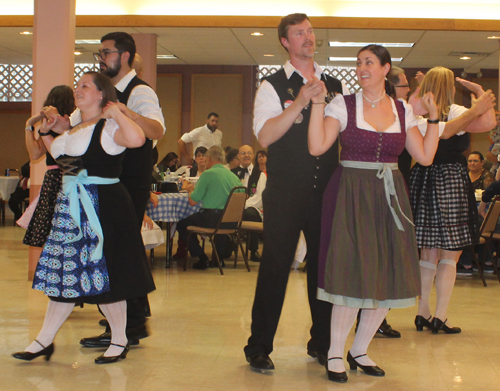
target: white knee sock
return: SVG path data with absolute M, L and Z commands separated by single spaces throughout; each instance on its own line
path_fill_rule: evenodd
M 57 332 L 74 308 L 74 303 L 66 303 L 49 300 L 43 326 L 36 339 L 39 343 L 34 341 L 24 350 L 34 353 L 41 351 L 43 349 L 42 345 L 46 347 L 50 345 L 53 341 Z
M 445 322 L 447 318 L 447 310 L 451 297 L 456 278 L 456 263 L 454 260 L 446 259 L 441 259 L 437 267 L 436 282 L 437 303 L 435 317 Z
M 111 343 L 123 346 L 126 346 L 128 341 L 126 336 L 127 310 L 127 304 L 125 300 L 122 301 L 108 304 L 100 304 L 99 306 L 109 323 L 111 330 Z M 123 348 L 117 346 L 111 345 L 104 354 L 104 356 L 117 356 L 123 352 Z
M 418 315 L 420 315 L 427 319 L 431 316 L 429 301 L 436 273 L 437 266 L 430 262 L 420 260 L 421 286 L 421 296 L 419 300 Z
M 380 308 L 378 309 L 362 309 L 359 323 L 354 342 L 350 350 L 352 356 L 355 357 L 361 355 L 366 354 L 368 347 L 380 325 L 388 313 L 388 308 Z M 357 359 L 356 360 L 359 364 L 372 366 L 376 365 L 368 356 L 364 356 Z
M 344 349 L 347 337 L 356 319 L 358 309 L 338 305 L 334 305 L 332 310 L 331 329 L 331 340 L 327 358 L 339 357 L 343 359 L 328 360 L 328 369 L 331 371 L 340 373 L 345 371 L 345 367 L 343 357 L 344 355 Z

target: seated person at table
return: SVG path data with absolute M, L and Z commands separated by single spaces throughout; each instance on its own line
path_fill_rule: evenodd
M 16 188 L 14 192 L 10 196 L 8 203 L 10 208 L 14 214 L 14 221 L 17 221 L 22 215 L 22 203 L 29 195 L 30 162 L 27 162 L 22 166 L 20 179 Z
M 247 193 L 249 197 L 246 202 L 243 220 L 248 221 L 262 222 L 262 210 L 263 206 L 262 199 L 262 194 L 266 186 L 267 180 L 267 176 L 261 171 L 259 167 L 252 164 L 254 156 L 253 149 L 248 145 L 243 145 L 239 150 L 239 154 L 240 166 L 231 171 L 236 174 L 247 189 Z M 251 232 L 250 235 L 249 249 L 251 253 L 250 259 L 255 262 L 260 262 L 260 256 L 258 252 L 258 232 Z
M 207 160 L 206 158 L 207 148 L 200 146 L 195 151 L 195 164 L 190 168 L 186 170 L 185 178 L 194 177 L 200 177 L 203 172 L 207 169 Z
M 224 157 L 224 150 L 218 146 L 213 146 L 207 152 L 207 169 L 200 177 L 195 186 L 191 185 L 186 188 L 189 194 L 189 203 L 194 206 L 201 201 L 204 207 L 198 212 L 178 222 L 177 229 L 179 233 L 179 238 L 186 242 L 187 238 L 187 226 L 198 226 L 210 228 L 215 227 L 221 216 L 229 194 L 234 187 L 241 186 L 240 181 L 236 175 L 223 167 Z M 204 270 L 209 266 L 209 260 L 197 240 L 192 239 L 189 244 L 189 251 L 192 257 L 198 257 L 199 261 L 193 265 L 193 268 Z M 223 254 L 224 250 L 226 235 L 217 235 L 216 242 L 216 246 L 219 254 Z
M 173 173 L 179 169 L 180 167 L 178 156 L 175 152 L 169 152 L 157 165 L 158 168 L 160 172 L 166 172 L 168 168 L 172 174 Z
M 480 227 L 486 215 L 489 204 L 494 197 L 500 194 L 500 181 L 495 181 L 486 188 L 482 194 L 482 198 L 478 208 L 478 222 L 477 226 Z M 468 250 L 462 254 L 457 265 L 457 275 L 466 276 L 470 276 L 473 274 L 472 255 Z M 494 273 L 494 268 L 487 251 L 485 262 L 483 266 L 483 271 L 486 273 Z M 475 246 L 478 254 L 478 259 L 483 259 L 482 253 L 484 250 L 484 245 L 479 245 Z M 500 227 L 497 222 L 496 233 L 500 233 Z M 470 165 L 470 158 L 477 152 L 472 152 L 469 157 L 469 167 Z
M 239 153 L 238 149 L 233 148 L 228 151 L 226 158 L 227 164 L 224 166 L 230 170 L 232 170 L 240 165 L 239 154 Z
M 471 152 L 468 158 L 468 162 L 469 176 L 474 190 L 484 190 L 493 182 L 493 178 L 492 174 L 483 167 L 484 159 L 483 155 L 479 151 Z

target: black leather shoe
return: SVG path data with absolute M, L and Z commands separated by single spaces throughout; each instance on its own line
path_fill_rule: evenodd
M 384 319 L 384 320 L 377 331 L 377 335 L 379 335 L 390 338 L 400 338 L 401 336 L 400 332 L 399 332 L 395 330 L 388 324 L 386 319 Z
M 443 330 L 446 334 L 456 334 L 461 333 L 461 329 L 458 327 L 448 327 L 446 324 L 447 318 L 444 322 L 439 319 L 434 317 L 432 320 L 431 325 L 431 329 L 433 334 L 438 334 L 439 330 Z
M 420 315 L 417 315 L 414 322 L 416 327 L 417 331 L 423 331 L 424 326 L 425 327 L 429 329 L 433 328 L 430 320 L 432 319 L 432 315 L 428 318 L 427 319 Z
M 126 346 L 111 343 L 111 345 L 116 346 L 123 348 L 123 350 L 121 354 L 116 356 L 104 356 L 104 354 L 96 358 L 95 361 L 96 364 L 104 364 L 117 362 L 120 359 L 125 359 L 130 348 L 130 344 L 129 346 L 128 342 Z
M 94 337 L 84 338 L 80 340 L 80 344 L 84 347 L 92 348 L 96 348 L 109 347 L 111 340 L 111 332 L 105 332 L 100 335 Z M 129 346 L 135 346 L 140 344 L 139 339 L 146 338 L 149 334 L 146 328 L 146 335 L 142 332 L 137 330 L 132 332 L 133 337 L 129 334 L 129 330 L 126 330 L 127 337 L 129 340 Z
M 193 264 L 193 269 L 200 270 L 204 270 L 211 266 L 210 265 L 208 258 L 206 255 L 205 256 L 201 256 L 199 257 L 199 261 Z
M 328 361 L 336 359 L 338 359 L 342 360 L 342 358 L 340 357 L 332 357 L 327 360 L 324 365 L 325 365 L 328 377 L 329 380 L 332 381 L 340 383 L 346 383 L 348 379 L 347 374 L 344 370 L 344 372 L 334 372 L 329 370 L 328 367 Z
M 358 367 L 364 371 L 367 375 L 380 377 L 385 376 L 385 372 L 380 368 L 377 366 L 367 366 L 359 364 L 355 359 L 361 357 L 366 356 L 366 354 L 360 355 L 353 357 L 349 351 L 348 353 L 347 360 L 350 366 L 351 371 L 352 370 L 356 370 L 357 368 Z
M 323 366 L 324 366 L 327 360 L 327 353 L 323 351 L 319 350 L 309 350 L 308 348 L 307 354 L 312 357 L 315 358 L 317 358 L 319 364 Z
M 247 361 L 250 365 L 252 368 L 262 370 L 273 370 L 275 369 L 274 365 L 272 361 L 268 355 L 264 353 L 262 353 L 255 355 L 246 357 Z
M 254 251 L 256 252 L 251 252 L 250 259 L 251 261 L 255 262 L 259 262 L 261 261 L 261 257 L 258 251 Z
M 53 343 L 47 346 L 48 347 L 43 346 L 40 342 L 35 339 L 35 343 L 36 342 L 43 348 L 41 351 L 34 353 L 28 352 L 26 351 L 13 353 L 12 356 L 17 359 L 23 360 L 30 361 L 40 356 L 45 356 L 45 360 L 49 362 L 50 358 L 54 351 L 54 345 Z

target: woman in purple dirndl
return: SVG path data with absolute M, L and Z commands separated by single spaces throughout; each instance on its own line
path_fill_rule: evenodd
M 414 305 L 420 289 L 417 247 L 411 217 L 411 210 L 403 178 L 397 167 L 398 158 L 405 146 L 415 160 L 425 165 L 432 162 L 438 142 L 437 110 L 432 94 L 427 94 L 423 101 L 430 114 L 431 119 L 425 138 L 419 131 L 411 107 L 401 101 L 395 101 L 385 94 L 385 78 L 391 69 L 390 53 L 379 45 L 369 45 L 358 52 L 357 67 L 358 82 L 364 90 L 354 95 L 336 97 L 323 112 L 324 93 L 312 97 L 312 110 L 309 131 L 309 149 L 312 155 L 320 155 L 330 148 L 340 134 L 341 150 L 341 166 L 334 173 L 324 198 L 319 271 L 318 298 L 333 303 L 331 330 L 331 342 L 326 366 L 329 379 L 338 382 L 347 381 L 343 358 L 345 342 L 359 310 L 363 309 L 354 342 L 347 357 L 351 369 L 361 368 L 367 375 L 382 376 L 386 373 L 367 356 L 367 349 L 374 335 L 390 308 L 400 308 Z

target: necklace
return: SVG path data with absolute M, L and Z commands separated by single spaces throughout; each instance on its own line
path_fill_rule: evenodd
M 373 101 L 367 98 L 364 93 L 362 93 L 363 97 L 369 102 L 371 103 L 371 107 L 374 108 L 377 106 L 375 104 L 383 99 L 385 96 L 386 95 L 385 92 L 384 92 L 381 98 L 374 100 Z

